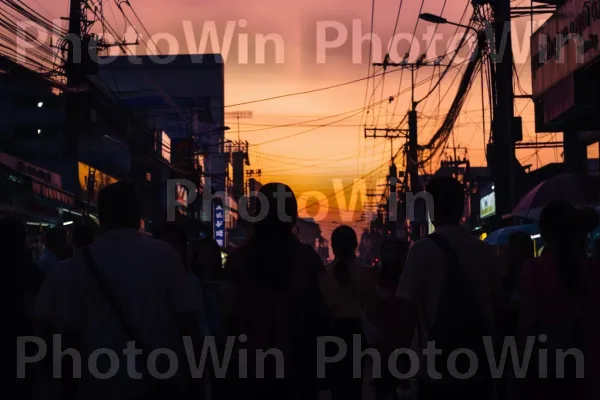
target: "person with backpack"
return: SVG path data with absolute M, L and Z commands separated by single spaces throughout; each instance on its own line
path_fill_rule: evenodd
M 598 225 L 598 215 L 579 211 L 565 201 L 553 201 L 545 206 L 540 215 L 540 232 L 546 244 L 544 254 L 540 257 L 530 260 L 523 268 L 521 288 L 521 308 L 517 334 L 522 356 L 531 356 L 528 378 L 522 385 L 522 398 L 533 399 L 600 399 L 600 386 L 597 379 L 600 374 L 600 347 L 597 343 L 600 327 L 597 321 L 597 315 L 600 308 L 600 276 L 598 262 L 588 257 L 586 253 L 587 234 Z M 558 353 L 573 350 L 581 352 L 579 356 L 568 356 L 561 362 Z M 544 334 L 545 342 L 536 341 L 527 350 L 527 341 Z M 546 360 L 540 359 L 540 350 L 546 350 Z M 544 371 L 538 367 L 540 361 L 546 364 Z
M 246 244 L 233 250 L 229 255 L 225 267 L 223 315 L 223 326 L 226 337 L 236 337 L 234 355 L 246 350 L 247 360 L 245 371 L 231 371 L 235 380 L 228 386 L 236 391 L 226 398 L 272 399 L 315 398 L 317 394 L 316 347 L 318 333 L 328 322 L 328 313 L 318 285 L 318 274 L 323 267 L 319 256 L 311 246 L 300 243 L 293 231 L 298 213 L 297 201 L 291 189 L 286 185 L 279 183 L 269 183 L 262 187 L 258 193 L 253 235 Z M 257 366 L 259 351 L 274 350 L 282 357 L 267 357 Z M 242 357 L 238 356 L 231 362 L 237 366 Z
M 427 192 L 432 196 L 434 205 L 428 209 L 436 232 L 413 244 L 409 251 L 404 269 L 397 289 L 396 326 L 393 335 L 398 338 L 397 344 L 404 348 L 411 347 L 416 331 L 420 361 L 416 381 L 418 399 L 431 400 L 454 398 L 464 400 L 488 400 L 493 393 L 493 383 L 490 377 L 488 359 L 483 338 L 494 334 L 498 310 L 501 300 L 501 282 L 498 262 L 492 247 L 472 236 L 460 226 L 464 208 L 465 194 L 463 185 L 452 177 L 434 177 L 427 185 Z M 463 354 L 457 357 L 448 357 L 459 349 L 468 349 L 476 361 Z M 437 349 L 438 356 L 427 356 L 424 352 L 428 347 Z

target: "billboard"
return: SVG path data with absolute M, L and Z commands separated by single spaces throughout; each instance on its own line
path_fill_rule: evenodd
M 531 60 L 533 97 L 538 98 L 553 86 L 569 75 L 588 64 L 600 55 L 599 37 L 600 33 L 600 0 L 569 0 L 564 4 L 531 36 Z
M 496 214 L 495 192 L 494 192 L 482 197 L 480 200 L 480 216 L 482 219 L 490 217 Z
M 106 186 L 117 182 L 119 180 L 94 168 L 82 162 L 78 162 L 78 172 L 80 188 L 83 195 L 83 200 L 93 205 L 97 205 L 97 197 L 100 190 Z

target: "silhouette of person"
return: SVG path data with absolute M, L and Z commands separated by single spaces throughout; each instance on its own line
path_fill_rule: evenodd
M 357 244 L 357 235 L 351 227 L 343 225 L 336 228 L 332 233 L 331 242 L 334 257 L 334 261 L 326 267 L 326 271 L 321 278 L 321 288 L 326 302 L 332 311 L 334 320 L 333 335 L 342 339 L 350 349 L 355 335 L 360 335 L 364 342 L 365 329 L 372 328 L 363 317 L 366 315 L 367 305 L 373 296 L 377 271 L 360 263 L 356 256 Z M 362 379 L 354 378 L 353 357 L 347 357 L 338 363 L 331 365 L 331 392 L 333 400 L 342 399 L 360 399 L 362 395 Z M 332 346 L 332 352 L 336 351 L 336 346 Z M 365 342 L 360 345 L 364 347 Z
M 141 352 L 136 369 L 142 376 L 132 376 L 128 368 L 119 368 L 113 379 L 99 379 L 87 362 L 82 364 L 82 379 L 72 380 L 72 364 L 65 361 L 63 387 L 66 396 L 88 400 L 110 399 L 115 400 L 162 398 L 181 398 L 189 383 L 189 372 L 183 347 L 182 336 L 190 336 L 194 350 L 202 340 L 196 316 L 201 307 L 177 252 L 168 244 L 139 234 L 141 205 L 135 189 L 129 182 L 119 182 L 102 188 L 98 196 L 98 209 L 100 225 L 105 235 L 75 254 L 73 258 L 57 265 L 53 272 L 48 276 L 36 303 L 36 316 L 51 333 L 61 334 L 64 347 L 77 349 L 85 360 L 89 360 L 92 353 L 100 348 L 110 349 L 117 354 L 124 354 L 129 342 L 135 341 L 136 350 Z M 178 358 L 174 366 L 169 357 L 157 358 L 153 364 L 148 356 L 156 349 L 170 349 Z M 171 378 L 158 381 L 150 378 L 152 365 L 158 371 L 165 371 L 173 366 L 177 372 Z M 99 358 L 95 367 L 100 371 L 107 371 Z
M 65 259 L 69 256 L 67 234 L 65 230 L 60 228 L 50 228 L 45 236 L 45 248 L 38 262 L 38 266 L 47 273 L 58 264 L 57 263 Z
M 236 395 L 259 399 L 310 398 L 316 397 L 316 355 L 315 348 L 318 329 L 322 329 L 326 319 L 326 309 L 318 285 L 318 274 L 322 267 L 321 259 L 312 247 L 300 243 L 293 232 L 298 210 L 296 199 L 291 189 L 282 183 L 269 183 L 260 189 L 257 202 L 253 234 L 247 244 L 233 250 L 228 257 L 225 268 L 224 305 L 224 326 L 226 335 L 245 335 L 245 343 L 238 344 L 248 350 L 248 378 L 235 381 Z M 256 349 L 280 349 L 283 358 L 265 360 L 263 379 L 256 379 Z
M 4 271 L 9 274 L 5 282 L 5 291 L 8 301 L 3 302 L 4 315 L 10 323 L 6 324 L 5 329 L 9 330 L 12 342 L 9 346 L 14 353 L 18 337 L 35 335 L 32 317 L 33 306 L 45 277 L 43 272 L 32 261 L 31 254 L 28 250 L 26 240 L 26 229 L 22 221 L 15 217 L 9 215 L 0 217 L 0 255 Z M 33 399 L 35 395 L 34 391 L 36 372 L 35 366 L 27 365 L 25 372 L 25 379 L 16 379 L 15 388 L 20 397 L 26 399 Z M 31 357 L 37 353 L 36 345 L 25 347 L 25 356 Z M 15 361 L 10 370 L 17 371 L 17 365 Z M 12 360 L 16 360 L 13 356 Z
M 429 357 L 421 362 L 418 376 L 418 397 L 431 400 L 451 398 L 482 400 L 490 398 L 493 386 L 485 367 L 487 358 L 482 337 L 495 334 L 495 324 L 501 304 L 501 288 L 500 271 L 495 253 L 492 247 L 472 236 L 460 226 L 464 208 L 465 190 L 462 184 L 452 177 L 433 177 L 427 185 L 427 192 L 433 197 L 434 207 L 430 211 L 435 232 L 413 244 L 409 252 L 397 291 L 399 331 L 393 333 L 401 343 L 400 347 L 408 347 L 412 344 L 416 327 L 419 325 L 418 334 L 420 354 L 428 342 L 435 341 L 436 348 L 442 351 L 442 356 L 437 358 L 434 366 L 440 375 L 432 376 Z M 447 357 L 457 348 L 468 348 L 476 354 L 479 362 L 476 374 L 469 379 L 456 379 L 443 357 Z M 467 358 L 462 360 L 456 359 L 456 370 L 463 372 L 472 366 Z
M 546 367 L 547 378 L 541 379 L 538 363 L 537 348 L 533 353 L 531 373 L 522 393 L 523 398 L 538 399 L 563 399 L 567 397 L 582 399 L 597 399 L 600 395 L 600 386 L 597 378 L 600 373 L 600 347 L 597 341 L 600 328 L 596 318 L 600 305 L 600 276 L 597 261 L 592 261 L 586 253 L 586 235 L 594 229 L 598 221 L 598 216 L 594 217 L 587 212 L 579 212 L 569 203 L 562 201 L 553 201 L 546 205 L 540 215 L 540 233 L 546 245 L 542 256 L 530 260 L 524 265 L 521 281 L 521 307 L 518 328 L 519 344 L 524 350 L 528 336 L 545 334 L 547 339 L 544 343 L 535 346 L 547 350 Z M 557 352 L 579 349 L 585 358 L 579 366 L 576 359 L 567 357 L 562 363 L 562 369 L 557 367 L 560 363 Z M 576 379 L 579 368 L 585 366 L 585 379 Z M 564 378 L 556 377 L 561 369 Z
M 393 314 L 394 298 L 404 266 L 409 248 L 408 242 L 397 240 L 385 240 L 381 246 L 380 254 L 381 260 L 379 273 L 374 291 L 375 300 L 368 311 L 368 317 L 379 329 L 379 333 L 376 340 L 373 344 L 376 348 L 382 347 L 386 332 L 390 331 L 389 323 L 386 319 L 389 315 Z M 381 379 L 375 379 L 371 384 L 375 386 L 376 392 L 376 398 L 379 400 L 388 400 L 395 397 L 398 385 L 398 381 L 390 373 L 388 368 L 382 370 L 382 375 Z

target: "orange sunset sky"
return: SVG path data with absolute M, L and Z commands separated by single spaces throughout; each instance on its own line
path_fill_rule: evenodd
M 338 84 L 368 77 L 369 46 L 367 42 L 352 49 L 353 35 L 359 37 L 370 32 L 372 0 L 311 0 L 297 1 L 265 0 L 130 0 L 150 34 L 173 35 L 178 46 L 169 46 L 165 40 L 157 41 L 161 51 L 182 53 L 194 52 L 183 26 L 191 27 L 198 43 L 205 24 L 215 21 L 221 42 L 228 22 L 235 28 L 231 46 L 225 60 L 225 97 L 226 111 L 253 111 L 254 118 L 240 121 L 240 137 L 251 144 L 251 168 L 262 170 L 261 182 L 280 181 L 290 184 L 298 194 L 317 189 L 328 196 L 335 194 L 332 178 L 341 179 L 345 185 L 383 165 L 368 177 L 367 182 L 373 188 L 377 179 L 385 176 L 391 149 L 389 140 L 363 138 L 363 126 L 395 127 L 401 122 L 410 105 L 410 74 L 392 70 L 388 74 L 329 90 L 236 106 L 231 105 Z M 416 32 L 411 49 L 411 61 L 427 50 L 429 43 L 422 36 L 436 27 L 416 19 L 420 11 L 444 16 L 451 21 L 467 23 L 471 15 L 470 0 L 403 0 L 396 32 L 409 37 Z M 486 89 L 482 106 L 482 88 L 478 77 L 455 128 L 455 145 L 468 148 L 468 156 L 473 165 L 485 165 L 484 144 L 489 134 L 489 115 Z M 454 95 L 463 68 L 453 69 L 429 98 L 418 106 L 420 143 L 425 143 L 440 125 Z M 513 36 L 516 66 L 519 77 L 515 93 L 530 93 L 531 87 L 529 56 L 530 20 L 526 18 L 517 20 Z M 373 46 L 373 62 L 381 62 L 393 33 L 400 0 L 375 0 L 374 31 L 382 40 L 382 44 Z M 343 27 L 348 38 L 341 48 L 327 50 L 325 63 L 317 64 L 317 25 L 319 21 L 329 21 Z M 284 44 L 283 64 L 275 64 L 274 45 L 267 47 L 266 64 L 256 66 L 254 54 L 255 34 L 280 34 Z M 519 150 L 517 156 L 522 163 L 537 168 L 547 163 L 562 160 L 561 150 Z M 68 0 L 25 0 L 29 5 L 46 17 L 58 18 L 68 15 Z M 429 46 L 428 54 L 439 56 L 456 48 L 456 41 L 451 43 L 457 28 L 440 24 L 435 33 L 443 35 L 436 45 Z M 523 116 L 525 141 L 535 141 L 531 101 L 516 99 L 515 114 Z M 126 32 L 126 22 L 113 0 L 104 0 L 104 16 L 120 32 Z M 416 99 L 420 99 L 431 88 L 430 79 L 440 68 L 426 67 L 419 71 L 415 81 L 424 83 L 416 89 Z M 327 220 L 321 225 L 326 236 L 339 219 L 334 196 Z M 245 37 L 250 48 L 247 65 L 240 62 L 239 49 L 243 50 Z M 561 140 L 561 134 L 536 135 L 539 141 Z M 230 139 L 237 139 L 237 123 L 228 119 Z M 409 39 L 398 43 L 397 55 L 409 51 Z M 335 34 L 332 28 L 326 39 L 332 41 Z M 208 46 L 206 52 L 225 52 Z M 482 107 L 485 111 L 485 138 L 483 127 Z M 392 143 L 396 149 L 402 144 L 399 139 Z M 138 54 L 144 54 L 148 49 L 138 49 Z M 404 94 L 388 101 L 400 91 Z M 134 16 L 125 8 L 132 21 Z M 142 34 L 142 26 L 135 27 Z M 529 6 L 529 0 L 520 5 Z

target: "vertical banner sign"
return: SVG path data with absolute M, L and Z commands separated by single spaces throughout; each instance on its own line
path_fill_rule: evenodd
M 220 247 L 225 247 L 225 228 L 224 211 L 223 206 L 215 203 L 214 208 L 213 223 L 214 233 L 214 237 Z

